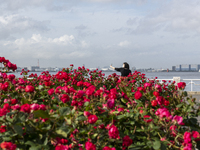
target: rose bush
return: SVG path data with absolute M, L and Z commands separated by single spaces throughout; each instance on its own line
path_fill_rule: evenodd
M 29 75 L 30 79 L 27 78 L 27 72 L 21 71 L 25 76 L 21 78 L 16 78 L 15 76 L 4 73 L 0 73 L 0 145 L 1 149 L 40 150 L 66 150 L 102 150 L 151 149 L 191 149 L 200 148 L 200 128 L 197 119 L 200 113 L 199 108 L 199 104 L 196 99 L 187 96 L 187 92 L 183 91 L 186 84 L 182 83 L 176 86 L 174 82 L 168 83 L 164 80 L 161 84 L 156 79 L 152 80 L 146 79 L 145 74 L 135 71 L 126 78 L 122 78 L 114 73 L 105 78 L 103 73 L 97 70 L 91 71 L 82 67 L 74 70 L 71 64 L 70 68 L 66 68 L 58 72 L 54 75 L 49 74 L 49 72 L 42 72 L 41 75 L 33 74 Z M 10 69 L 7 64 L 6 68 Z

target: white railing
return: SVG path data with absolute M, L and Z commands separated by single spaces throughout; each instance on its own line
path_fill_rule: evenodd
M 173 79 L 156 79 L 154 80 L 159 80 L 161 83 L 163 80 L 170 81 L 175 81 L 176 83 L 176 84 L 183 81 L 184 82 L 185 81 L 189 81 L 191 81 L 187 83 L 187 82 L 186 83 L 186 85 L 191 85 L 191 91 L 193 91 L 193 85 L 200 85 L 200 84 L 196 84 L 196 83 L 192 81 L 200 81 L 200 79 L 182 79 L 179 77 L 173 77 Z M 152 80 L 151 78 L 150 80 Z

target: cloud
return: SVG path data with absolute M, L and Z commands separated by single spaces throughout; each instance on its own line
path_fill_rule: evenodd
M 20 34 L 24 33 L 28 31 L 43 32 L 45 32 L 49 30 L 48 25 L 49 21 L 40 21 L 34 20 L 30 18 L 17 15 L 9 15 L 7 16 L 0 16 L 0 39 L 5 39 L 16 34 Z
M 182 0 L 174 0 L 172 1 L 160 4 L 160 7 L 159 7 L 153 11 L 152 11 L 147 15 L 142 16 L 138 17 L 129 18 L 126 23 L 130 26 L 133 26 L 131 30 L 127 30 L 129 33 L 134 34 L 150 34 L 161 31 L 167 32 L 171 32 L 179 34 L 182 33 L 195 33 L 200 34 L 200 2 L 196 0 L 192 1 Z
M 7 54 L 8 56 L 11 52 L 13 57 L 14 58 L 21 59 L 25 57 L 31 58 L 50 59 L 54 57 L 64 58 L 66 55 L 71 59 L 75 58 L 84 57 L 86 52 L 82 49 L 90 46 L 84 41 L 79 41 L 72 35 L 65 35 L 55 38 L 42 37 L 40 34 L 33 34 L 32 37 L 31 37 L 27 39 L 23 38 L 19 38 L 14 41 L 8 41 L 4 42 L 4 49 L 7 49 L 8 53 Z
M 120 47 L 126 47 L 130 45 L 130 42 L 126 41 L 123 41 L 118 44 Z
M 77 26 L 74 28 L 78 30 L 83 30 L 87 29 L 87 26 L 81 25 Z

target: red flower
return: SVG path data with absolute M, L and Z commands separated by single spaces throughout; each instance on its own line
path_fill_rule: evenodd
M 141 92 L 139 91 L 137 91 L 137 93 L 136 91 L 134 96 L 136 100 L 137 98 L 137 100 L 141 98 L 142 96 Z
M 69 96 L 66 94 L 62 94 L 60 98 L 60 100 L 64 103 L 68 102 L 69 100 Z
M 115 106 L 115 100 L 113 99 L 109 99 L 107 102 L 107 107 L 111 109 Z
M 158 104 L 156 100 L 152 100 L 154 101 L 151 101 L 151 105 L 155 107 L 156 105 L 157 107 L 157 103 Z
M 29 104 L 24 104 L 23 106 L 22 104 L 20 111 L 28 113 L 30 113 L 30 109 L 31 111 L 30 106 Z
M 34 87 L 30 85 L 27 85 L 25 88 L 25 92 L 34 92 Z
M 49 91 L 48 89 L 48 94 L 51 95 L 53 95 L 54 91 L 54 89 L 50 89 Z
M 125 147 L 123 146 L 127 147 L 131 145 L 133 141 L 132 142 L 132 138 L 131 140 L 130 138 L 127 134 L 123 139 L 123 145 L 122 143 L 123 147 Z
M 99 118 L 95 115 L 91 115 L 88 117 L 88 122 L 91 124 L 97 123 L 96 122 L 98 119 Z
M 186 84 L 185 82 L 180 82 L 178 83 L 177 84 L 178 88 L 183 90 L 185 88 Z
M 144 117 L 144 121 L 148 123 L 152 121 L 154 119 L 148 119 L 152 116 L 146 115 Z
M 165 100 L 164 103 L 165 106 L 168 106 L 170 104 L 169 101 Z
M 0 145 L 2 149 L 11 150 L 15 150 L 17 146 L 14 144 L 10 142 L 4 142 L 0 144 Z
M 1 126 L 0 129 L 0 133 L 6 132 L 6 126 Z
M 107 146 L 106 146 L 102 149 L 105 150 L 117 150 L 115 148 L 111 148 Z
M 119 139 L 120 137 L 119 136 L 119 132 L 118 128 L 114 125 L 113 125 L 109 128 L 109 132 L 108 133 L 110 138 L 115 139 Z
M 153 93 L 154 96 L 158 97 L 160 95 L 159 92 L 155 91 Z
M 96 150 L 96 146 L 92 143 L 88 141 L 88 142 L 85 143 L 85 146 L 86 150 Z

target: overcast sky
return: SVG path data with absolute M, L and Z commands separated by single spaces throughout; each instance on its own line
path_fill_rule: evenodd
M 0 0 L 0 55 L 21 67 L 36 66 L 39 58 L 40 67 L 69 67 L 70 64 L 74 64 L 76 67 L 84 65 L 88 68 L 109 66 L 111 64 L 116 67 L 120 67 L 124 61 L 129 63 L 131 67 L 142 68 L 171 68 L 171 66 L 181 64 L 200 64 L 200 0 Z

